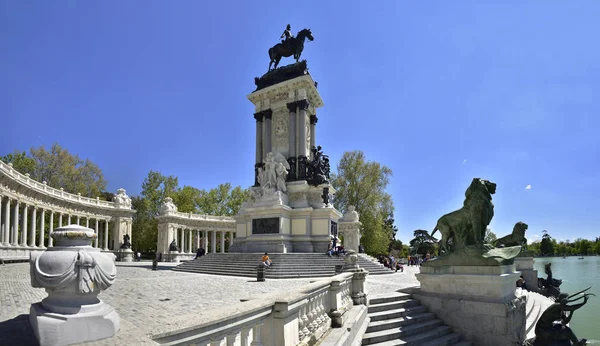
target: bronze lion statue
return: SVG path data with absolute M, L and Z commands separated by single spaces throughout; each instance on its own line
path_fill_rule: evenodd
M 527 240 L 525 237 L 525 233 L 528 228 L 528 225 L 520 221 L 515 224 L 515 225 L 511 234 L 498 239 L 492 243 L 496 247 L 506 247 L 523 245 L 527 244 Z
M 438 229 L 442 235 L 440 242 L 441 249 L 447 252 L 451 249 L 455 249 L 462 248 L 469 245 L 483 245 L 484 238 L 486 229 L 493 217 L 494 213 L 494 208 L 491 195 L 496 192 L 496 184 L 487 180 L 475 177 L 465 193 L 465 200 L 461 209 L 452 212 L 441 217 L 438 221 L 435 228 L 432 233 L 432 237 Z

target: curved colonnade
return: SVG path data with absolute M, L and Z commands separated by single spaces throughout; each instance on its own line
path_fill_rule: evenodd
M 118 250 L 122 244 L 123 237 L 126 233 L 131 237 L 132 216 L 136 212 L 131 207 L 131 199 L 126 195 L 125 190 L 119 189 L 113 202 L 83 197 L 79 194 L 75 195 L 49 186 L 44 182 L 40 183 L 17 171 L 9 164 L 0 161 L 0 259 L 8 260 L 15 259 L 28 259 L 31 251 L 40 251 L 53 246 L 53 240 L 50 236 L 55 228 L 71 224 L 77 224 L 94 229 L 98 237 L 92 245 L 105 251 Z
M 228 238 L 228 246 L 233 245 L 234 235 L 236 228 L 235 218 L 226 216 L 215 216 L 178 212 L 177 207 L 173 204 L 172 199 L 167 197 L 161 207 L 158 224 L 157 255 L 160 261 L 174 261 L 194 259 L 197 249 L 202 247 L 208 253 L 217 253 L 217 244 L 219 243 L 219 252 L 224 254 L 226 246 L 226 238 Z M 177 245 L 177 250 L 170 250 L 171 244 Z

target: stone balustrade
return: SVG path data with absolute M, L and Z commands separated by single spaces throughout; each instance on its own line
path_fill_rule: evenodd
M 344 273 L 310 284 L 294 292 L 277 293 L 246 301 L 240 305 L 219 309 L 219 318 L 201 325 L 156 335 L 152 339 L 162 345 L 186 345 L 209 346 L 223 345 L 262 346 L 283 346 L 312 345 L 322 338 L 332 328 L 341 328 L 346 320 L 345 315 L 353 306 L 351 295 L 354 273 Z
M 126 195 L 125 190 L 119 189 L 113 202 L 84 197 L 50 187 L 44 182 L 40 183 L 32 179 L 26 174 L 21 174 L 10 165 L 0 161 L 0 258 L 4 260 L 20 260 L 29 259 L 30 252 L 42 250 L 53 245 L 52 232 L 56 228 L 72 224 L 76 224 L 94 229 L 97 237 L 92 245 L 105 251 L 118 250 L 122 244 L 123 236 L 127 233 L 131 238 L 132 215 L 136 212 L 131 207 L 131 199 Z
M 171 198 L 167 197 L 161 206 L 160 213 L 158 217 L 158 224 L 157 255 L 160 260 L 177 262 L 181 260 L 186 260 L 193 259 L 198 248 L 204 248 L 207 253 L 217 253 L 217 235 L 219 235 L 220 241 L 220 252 L 225 253 L 225 241 L 228 237 L 228 246 L 233 245 L 234 234 L 236 230 L 235 218 L 230 217 L 178 212 Z M 171 244 L 177 245 L 177 250 L 169 250 L 172 248 Z

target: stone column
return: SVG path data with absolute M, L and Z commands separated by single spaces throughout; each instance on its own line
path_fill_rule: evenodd
M 41 248 L 45 248 L 45 243 L 44 238 L 45 234 L 44 229 L 45 215 L 45 211 L 42 207 L 41 212 L 40 223 L 39 242 L 38 240 L 39 245 L 37 245 Z
M 272 152 L 272 110 L 270 109 L 266 109 L 268 110 L 263 111 L 265 122 L 264 145 L 263 158 L 265 158 L 267 153 Z
M 220 247 L 220 251 L 221 253 L 225 253 L 225 241 L 226 231 L 221 231 Z
M 109 225 L 109 221 L 107 220 L 105 220 L 104 238 L 104 250 L 108 250 L 108 239 Z
M 28 237 L 28 205 L 24 204 L 23 208 L 23 212 L 21 230 L 21 236 L 20 245 L 24 247 L 28 246 L 27 245 Z
M 89 217 L 86 217 L 86 227 L 89 228 Z
M 94 241 L 94 245 L 93 243 L 94 248 L 98 248 L 99 229 L 99 221 L 97 218 L 95 221 L 95 232 L 97 237 L 96 238 Z
M 262 166 L 263 158 L 262 151 L 263 153 L 263 136 L 262 132 L 263 128 L 263 116 L 262 112 L 254 113 L 254 117 L 256 120 L 256 141 L 255 174 L 255 181 L 254 186 L 258 186 L 258 168 Z
M 190 253 L 194 253 L 195 252 L 194 247 L 195 243 L 194 238 L 194 230 L 189 229 L 189 250 Z
M 53 247 L 53 241 L 52 234 L 54 230 L 54 210 L 50 211 L 49 222 L 49 236 L 48 247 Z
M 316 147 L 316 124 L 318 121 L 318 119 L 316 115 L 311 115 L 310 118 L 310 147 Z
M 35 240 L 36 233 L 37 207 L 33 206 L 32 210 L 30 235 L 29 244 L 27 244 L 31 247 L 36 247 Z
M 80 225 L 80 216 L 78 216 L 77 215 L 76 220 L 77 225 Z
M 216 241 L 217 243 L 216 236 L 216 231 L 210 231 L 212 232 L 211 247 L 211 251 L 212 253 L 216 253 Z
M 296 142 L 296 114 L 297 102 L 292 102 L 287 104 L 287 106 L 289 113 L 289 126 L 288 133 L 289 139 L 288 146 L 289 144 L 288 157 L 287 159 L 290 166 L 290 170 L 288 176 L 288 181 L 295 181 L 297 177 L 296 172 L 297 163 Z
M 63 213 L 61 212 L 59 212 L 58 226 L 59 228 L 62 227 L 62 219 Z
M 185 229 L 183 228 L 181 228 L 181 238 L 180 251 L 178 252 L 182 253 L 185 253 Z
M 232 231 L 230 231 L 229 243 L 229 247 L 231 247 L 233 244 L 234 232 Z
M 306 112 L 309 106 L 308 100 L 301 100 L 297 102 L 299 108 L 298 125 L 298 180 L 306 180 L 307 176 L 307 159 L 306 154 L 307 150 L 306 145 Z
M 10 207 L 11 199 L 7 197 L 6 203 L 5 206 L 5 215 L 4 228 L 4 232 L 3 245 L 9 245 L 10 241 Z
M 196 241 L 195 246 L 196 244 L 196 251 L 199 247 L 200 249 L 200 232 L 199 230 L 195 230 L 196 236 Z
M 16 246 L 18 245 L 18 239 L 19 224 L 18 226 L 19 220 L 19 209 L 20 201 L 19 203 L 18 199 L 13 207 L 13 225 L 10 239 L 11 243 L 11 245 Z
M 3 204 L 3 200 L 4 196 L 0 195 L 0 245 L 1 243 L 3 246 L 4 241 L 4 233 L 3 214 L 3 210 L 2 208 Z
M 209 252 L 208 243 L 208 231 L 202 231 L 204 232 L 203 243 L 204 243 L 203 247 L 207 253 Z

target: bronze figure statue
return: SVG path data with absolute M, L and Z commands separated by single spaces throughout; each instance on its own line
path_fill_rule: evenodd
M 129 249 L 131 248 L 130 237 L 128 234 L 125 234 L 123 237 L 123 243 L 120 248 L 123 249 Z
M 303 29 L 294 37 L 291 33 L 291 26 L 288 24 L 287 28 L 281 36 L 281 38 L 285 38 L 282 42 L 277 44 L 268 50 L 270 61 L 268 71 L 271 71 L 271 67 L 274 63 L 273 69 L 276 69 L 282 57 L 288 57 L 293 56 L 297 63 L 298 62 L 304 48 L 304 43 L 306 38 L 313 42 L 314 38 L 310 29 Z
M 556 300 L 556 302 L 547 308 L 542 314 L 535 326 L 535 339 L 534 346 L 571 345 L 586 345 L 588 340 L 584 339 L 579 340 L 567 325 L 572 319 L 574 311 L 580 308 L 586 304 L 590 296 L 596 296 L 590 293 L 584 293 L 592 287 L 589 288 L 570 296 L 565 293 L 561 293 Z M 585 300 L 581 303 L 572 305 L 567 304 L 583 298 Z M 583 295 L 574 299 L 570 299 L 581 294 Z
M 492 243 L 496 247 L 522 246 L 526 246 L 527 240 L 525 237 L 525 233 L 529 226 L 523 222 L 519 221 L 515 225 L 511 234 L 498 239 Z
M 178 252 L 179 250 L 178 245 L 177 247 L 177 243 L 175 239 L 173 239 L 173 240 L 169 246 L 169 251 L 174 251 Z
M 454 211 L 443 216 L 439 219 L 431 235 L 433 236 L 438 230 L 442 233 L 442 237 L 439 243 L 441 248 L 444 252 L 448 253 L 454 250 L 464 248 L 471 245 L 480 246 L 484 246 L 484 240 L 485 232 L 494 215 L 494 207 L 492 201 L 492 196 L 496 191 L 496 184 L 487 180 L 478 178 L 474 178 L 471 184 L 465 192 L 465 200 L 461 209 Z

